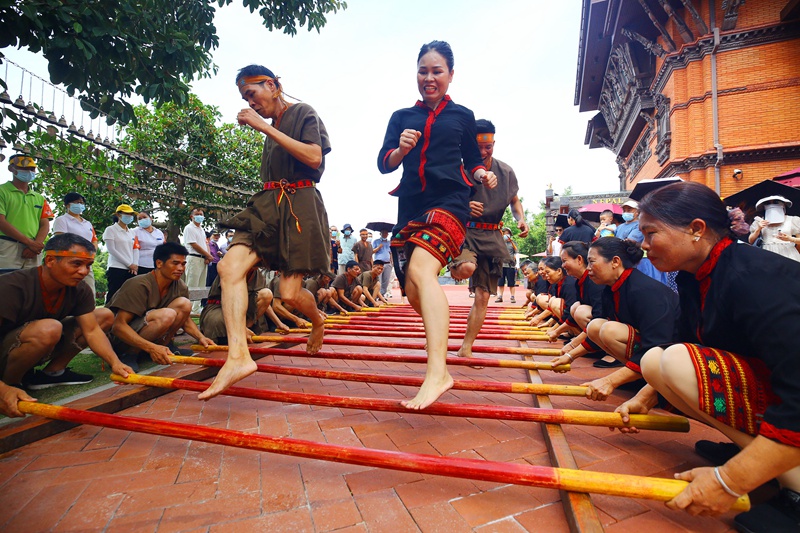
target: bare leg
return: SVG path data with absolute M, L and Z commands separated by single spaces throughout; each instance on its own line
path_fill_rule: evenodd
M 675 407 L 687 415 L 715 428 L 724 434 L 742 449 L 753 441 L 754 437 L 722 423 L 700 409 L 697 376 L 687 348 L 682 345 L 672 345 L 666 349 L 654 348 L 648 351 L 643 358 L 641 366 L 644 378 Z M 796 491 L 800 489 L 800 467 L 795 467 L 778 476 L 781 485 Z
M 417 410 L 425 408 L 436 401 L 441 395 L 453 386 L 453 380 L 446 368 L 446 360 L 449 325 L 449 303 L 437 279 L 441 266 L 439 260 L 422 248 L 416 246 L 409 261 L 406 282 L 406 289 L 409 300 L 422 317 L 426 332 L 427 366 L 425 379 L 417 395 L 412 400 L 401 402 L 404 407 Z
M 227 360 L 208 389 L 197 396 L 199 400 L 207 400 L 217 395 L 235 383 L 255 372 L 257 367 L 251 356 L 247 345 L 246 314 L 248 303 L 246 273 L 260 261 L 257 256 L 249 247 L 242 245 L 231 246 L 225 257 L 218 263 L 218 272 L 223 293 L 222 306 L 229 344 Z
M 460 357 L 472 357 L 472 347 L 484 322 L 490 297 L 490 293 L 481 287 L 476 287 L 474 301 L 469 314 L 466 331 L 462 345 L 457 354 Z
M 302 286 L 303 274 L 283 274 L 282 276 L 281 287 L 281 295 L 284 300 L 308 318 L 312 324 L 311 330 L 306 348 L 307 353 L 312 354 L 317 353 L 321 348 L 323 343 L 324 329 L 324 321 L 316 306 L 316 301 L 313 295 Z
M 24 374 L 38 363 L 45 355 L 49 354 L 59 341 L 62 334 L 62 325 L 59 321 L 52 319 L 43 319 L 32 322 L 22 330 L 19 336 L 20 345 L 9 352 L 5 371 L 2 376 L 2 380 L 7 384 L 16 385 L 20 383 Z

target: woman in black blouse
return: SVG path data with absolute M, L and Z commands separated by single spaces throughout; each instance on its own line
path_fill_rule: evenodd
M 618 386 L 641 379 L 640 359 L 648 349 L 664 344 L 674 342 L 678 303 L 676 294 L 666 286 L 652 279 L 635 268 L 644 253 L 635 243 L 612 237 L 602 237 L 592 244 L 588 253 L 589 275 L 595 283 L 606 285 L 604 292 L 604 308 L 607 318 L 594 318 L 587 327 L 588 338 L 626 366 L 611 374 L 588 383 L 587 397 L 597 400 L 605 400 Z
M 800 265 L 788 259 L 732 240 L 726 208 L 712 189 L 696 183 L 686 182 L 661 188 L 646 197 L 640 205 L 640 227 L 645 237 L 643 246 L 655 267 L 663 271 L 681 271 L 677 278 L 681 316 L 677 335 L 686 343 L 650 350 L 640 362 L 647 386 L 617 410 L 627 419 L 629 413 L 645 413 L 657 403 L 656 391 L 677 409 L 720 430 L 743 450 L 719 468 L 696 468 L 675 476 L 692 483 L 667 505 L 694 514 L 717 514 L 727 510 L 739 494 L 745 494 L 776 476 L 784 489 L 777 497 L 735 518 L 738 531 L 799 531 L 800 527 L 800 353 L 795 335 L 800 321 Z

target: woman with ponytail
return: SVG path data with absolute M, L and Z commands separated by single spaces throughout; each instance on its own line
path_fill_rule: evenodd
M 678 307 L 677 295 L 666 286 L 647 276 L 635 268 L 644 254 L 636 243 L 614 237 L 603 237 L 592 243 L 588 253 L 589 275 L 594 282 L 606 286 L 604 290 L 604 310 L 608 317 L 595 318 L 586 326 L 589 339 L 625 366 L 609 375 L 586 384 L 588 397 L 594 400 L 605 400 L 618 386 L 641 379 L 640 359 L 649 348 L 674 342 Z
M 559 325 L 571 319 L 570 309 L 577 300 L 576 279 L 566 273 L 560 257 L 547 257 L 542 260 L 544 274 L 550 285 L 548 293 L 537 295 L 536 304 L 542 312 L 532 318 L 530 324 L 534 326 L 539 325 L 552 316 Z M 547 335 L 552 335 L 558 325 L 552 325 Z
M 565 244 L 561 251 L 562 264 L 568 274 L 576 279 L 576 290 L 578 299 L 570 309 L 570 318 L 548 335 L 553 343 L 561 333 L 568 332 L 574 335 L 573 339 L 563 347 L 561 356 L 551 360 L 553 367 L 571 363 L 577 358 L 590 353 L 600 351 L 600 347 L 589 339 L 585 330 L 592 319 L 606 317 L 603 298 L 604 286 L 596 284 L 589 276 L 588 267 L 588 247 L 584 242 L 572 241 Z
M 572 241 L 579 241 L 584 242 L 587 246 L 591 244 L 594 239 L 595 233 L 595 229 L 590 223 L 583 219 L 582 215 L 575 208 L 569 212 L 567 219 L 570 226 L 564 230 L 558 240 L 563 244 Z
M 748 532 L 799 531 L 800 527 L 800 353 L 795 335 L 800 318 L 800 267 L 797 262 L 759 248 L 734 242 L 727 211 L 715 192 L 702 184 L 686 182 L 663 187 L 644 198 L 640 206 L 640 227 L 645 237 L 643 246 L 654 266 L 663 271 L 681 271 L 676 278 L 681 303 L 677 337 L 684 343 L 652 348 L 641 360 L 641 371 L 648 385 L 617 409 L 627 421 L 629 413 L 644 413 L 657 404 L 659 394 L 677 409 L 721 431 L 743 450 L 716 468 L 702 467 L 675 475 L 691 484 L 666 505 L 695 514 L 719 514 L 729 509 L 737 497 L 776 477 L 783 488 L 775 498 L 735 517 L 736 530 Z

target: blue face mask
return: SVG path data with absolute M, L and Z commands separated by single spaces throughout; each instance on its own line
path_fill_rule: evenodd
M 76 203 L 72 203 L 70 204 L 69 205 L 69 211 L 72 213 L 80 215 L 84 212 L 86 207 L 85 204 Z
M 352 232 L 353 231 L 347 230 L 345 230 L 344 233 L 345 236 L 350 236 Z
M 335 238 L 336 237 L 338 236 L 338 231 L 331 231 L 331 236 Z
M 17 179 L 25 183 L 29 183 L 33 181 L 36 176 L 36 172 L 32 170 L 18 170 L 16 176 Z
M 124 224 L 128 225 L 132 223 L 134 219 L 134 215 L 124 214 L 126 215 L 121 215 L 120 219 Z
M 634 218 L 634 213 L 624 213 L 620 216 L 622 216 L 622 218 L 625 222 L 629 222 L 633 220 Z
M 151 219 L 149 218 L 143 218 L 138 221 L 138 224 L 140 228 L 146 229 L 150 227 L 152 223 Z
M 206 218 L 202 215 L 195 215 L 193 218 L 194 222 L 201 224 L 205 219 Z

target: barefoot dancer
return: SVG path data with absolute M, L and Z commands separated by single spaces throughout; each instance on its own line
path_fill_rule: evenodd
M 440 395 L 452 387 L 453 381 L 446 368 L 446 358 L 449 323 L 449 311 L 447 299 L 437 280 L 439 271 L 459 254 L 465 235 L 465 222 L 469 213 L 469 195 L 474 183 L 495 187 L 497 180 L 492 172 L 486 172 L 476 140 L 476 127 L 473 113 L 465 107 L 455 104 L 446 93 L 453 76 L 453 55 L 449 45 L 441 41 L 434 41 L 423 46 L 418 57 L 417 82 L 422 99 L 413 107 L 396 111 L 391 117 L 377 162 L 381 173 L 393 172 L 403 163 L 403 174 L 399 185 L 391 194 L 399 197 L 398 222 L 393 231 L 392 246 L 398 278 L 414 309 L 422 316 L 426 331 L 428 365 L 423 385 L 414 399 L 402 403 L 409 409 L 423 409 L 438 399 Z
M 256 366 L 248 352 L 245 323 L 247 296 L 246 272 L 260 263 L 282 272 L 281 298 L 312 320 L 312 329 L 306 348 L 309 353 L 318 353 L 323 341 L 323 319 L 317 311 L 314 296 L 303 288 L 303 274 L 320 274 L 328 271 L 330 264 L 330 247 L 327 214 L 316 185 L 324 172 L 324 157 L 330 150 L 328 135 L 324 125 L 312 107 L 304 103 L 290 104 L 283 99 L 282 85 L 270 70 L 262 66 L 251 65 L 238 72 L 236 83 L 242 97 L 251 107 L 238 112 L 238 122 L 266 134 L 260 173 L 265 189 L 251 198 L 246 209 L 226 222 L 225 226 L 237 230 L 227 253 L 218 267 L 224 297 L 222 301 L 223 313 L 228 332 L 229 350 L 227 361 L 208 390 L 198 396 L 204 401 L 218 394 L 234 383 L 255 372 Z
M 485 167 L 495 172 L 499 185 L 491 191 L 480 187 L 470 202 L 471 213 L 467 225 L 466 242 L 462 254 L 455 261 L 464 260 L 476 262 L 477 267 L 470 280 L 470 289 L 474 291 L 475 296 L 469 315 L 466 333 L 457 355 L 463 357 L 472 357 L 472 347 L 485 319 L 490 296 L 497 293 L 498 282 L 504 271 L 503 265 L 505 260 L 516 260 L 509 255 L 499 226 L 506 209 L 509 207 L 520 231 L 519 235 L 522 239 L 527 236 L 529 229 L 524 217 L 524 209 L 517 194 L 519 188 L 514 170 L 507 164 L 493 157 L 495 127 L 490 120 L 481 119 L 476 122 L 477 130 L 477 141 Z

